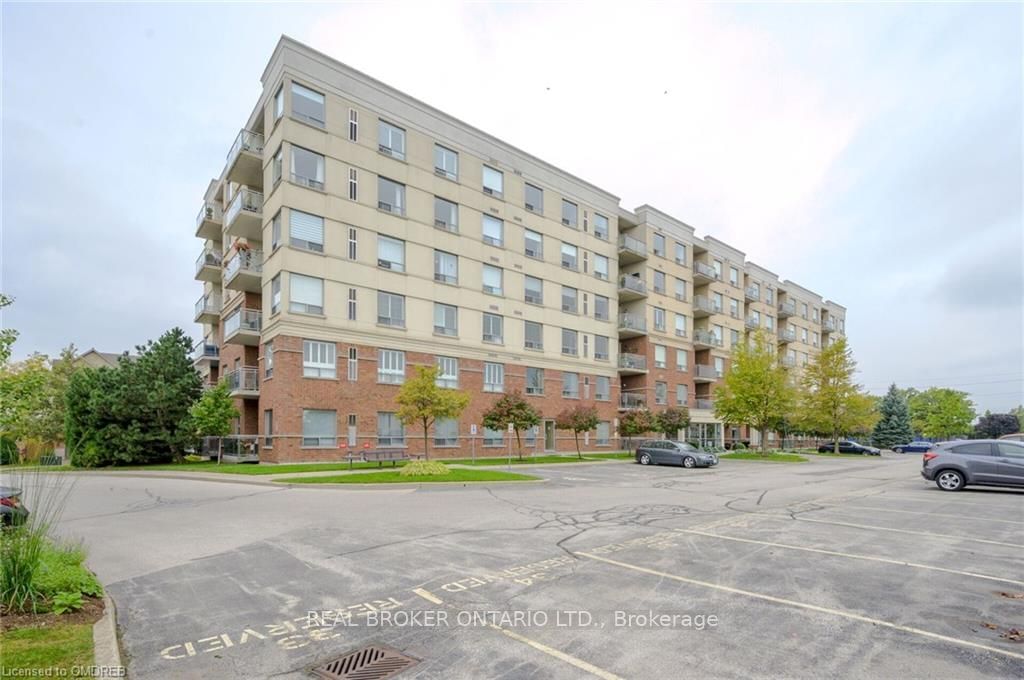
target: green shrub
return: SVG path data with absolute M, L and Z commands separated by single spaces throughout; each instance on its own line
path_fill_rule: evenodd
M 399 473 L 402 476 L 437 475 L 445 475 L 450 474 L 449 468 L 438 461 L 416 460 L 402 467 Z
M 184 456 L 184 461 L 194 463 L 199 462 L 205 462 L 210 459 L 208 457 L 192 454 Z
M 35 585 L 43 597 L 51 598 L 62 592 L 75 592 L 93 596 L 102 595 L 102 588 L 94 576 L 84 565 L 86 554 L 80 546 L 56 545 L 51 543 L 44 546 L 40 567 L 35 579 Z
M 0 465 L 12 465 L 18 463 L 19 459 L 17 445 L 13 438 L 6 436 L 0 437 Z
M 735 442 L 733 445 L 733 450 L 741 451 L 747 449 L 747 446 L 742 442 Z
M 52 606 L 52 611 L 59 615 L 79 610 L 84 606 L 82 594 L 78 592 L 60 592 L 53 597 Z

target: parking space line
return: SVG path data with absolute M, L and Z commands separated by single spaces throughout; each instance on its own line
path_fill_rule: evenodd
M 927 515 L 931 517 L 940 517 L 960 519 L 970 519 L 988 522 L 993 522 L 1020 525 L 1024 526 L 1024 521 L 1007 520 L 972 516 L 937 513 L 930 511 L 916 511 L 857 505 L 837 505 L 831 507 L 836 507 L 873 510 L 884 512 L 891 512 L 909 514 Z
M 971 537 L 909 530 L 871 525 L 867 525 L 809 518 L 798 515 L 793 518 L 798 521 L 819 523 L 832 525 L 891 532 L 964 541 L 1024 549 L 1024 545 Z M 790 521 L 788 517 L 773 517 L 765 515 L 774 519 Z
M 1024 660 L 1024 654 L 947 636 L 917 628 L 903 625 L 850 612 L 821 606 L 736 588 L 729 586 L 689 578 L 583 552 L 576 552 L 578 556 L 663 578 L 783 605 L 849 619 L 952 644 L 969 647 L 1017 659 Z
M 435 596 L 430 592 L 422 588 L 417 588 L 412 590 L 413 592 L 423 598 L 435 604 L 443 604 L 442 600 L 441 600 Z
M 1002 506 L 991 503 L 984 503 L 953 499 L 959 496 L 955 494 L 946 494 L 947 500 L 939 500 L 936 498 L 925 498 L 894 495 L 883 491 L 879 496 L 882 498 L 904 501 L 939 504 L 946 505 L 969 505 L 983 507 L 997 510 L 1016 509 L 1020 509 L 1012 506 Z M 1024 506 L 1024 495 L 1009 495 L 1019 502 L 1019 505 Z
M 745 538 L 736 537 L 688 529 L 673 529 L 677 532 L 697 535 L 725 540 L 814 553 L 846 558 L 862 560 L 943 572 L 1000 582 L 1024 587 L 1024 581 L 1021 581 L 982 574 L 887 558 L 842 552 Z

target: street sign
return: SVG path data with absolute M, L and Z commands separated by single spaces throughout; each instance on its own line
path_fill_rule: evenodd
M 514 423 L 509 422 L 511 423 L 508 424 L 507 430 L 509 434 L 513 434 L 514 432 Z
M 477 431 L 477 426 L 475 423 L 470 425 L 470 434 L 475 436 L 476 434 L 477 436 L 478 429 Z

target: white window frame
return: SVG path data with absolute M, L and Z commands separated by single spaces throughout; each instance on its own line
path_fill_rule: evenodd
M 378 151 L 383 154 L 401 160 L 405 160 L 406 144 L 406 130 L 382 119 L 378 119 Z
M 336 344 L 327 342 L 303 339 L 303 377 L 310 378 L 335 379 L 337 375 L 336 362 Z
M 491 215 L 483 214 L 481 227 L 482 231 L 482 238 L 483 242 L 496 247 L 504 247 L 504 221 Z
M 334 449 L 337 444 L 337 412 L 334 410 L 318 409 L 302 409 L 302 431 L 301 448 L 318 448 L 322 449 L 329 448 Z M 318 414 L 325 422 L 328 417 L 333 418 L 333 434 L 311 434 L 307 435 L 307 413 L 311 414 Z
M 503 197 L 503 172 L 487 165 L 483 165 L 482 176 L 482 189 L 483 193 L 497 197 Z
M 378 291 L 377 325 L 398 328 L 405 328 L 406 322 L 406 303 L 405 296 L 385 291 Z M 396 302 L 400 302 L 400 317 L 396 318 L 394 314 Z M 382 313 L 385 306 L 389 314 L 385 315 Z
M 483 379 L 483 392 L 499 393 L 504 392 L 504 385 L 505 369 L 504 364 L 491 362 L 484 362 L 483 369 L 484 378 Z
M 378 233 L 377 267 L 397 272 L 405 272 L 405 241 Z
M 435 383 L 438 387 L 450 389 L 458 389 L 459 385 L 459 367 L 458 358 L 445 356 L 436 356 L 437 368 L 437 375 Z
M 434 304 L 434 334 L 450 337 L 458 337 L 458 310 L 457 306 L 436 302 Z M 451 317 L 452 325 L 448 325 L 449 316 Z M 439 318 L 442 323 L 438 324 Z
M 400 350 L 378 349 L 378 359 L 377 382 L 385 384 L 403 384 L 405 379 L 405 352 Z
M 501 315 L 484 312 L 482 318 L 482 342 L 490 344 L 503 344 L 504 340 L 503 335 L 504 317 Z

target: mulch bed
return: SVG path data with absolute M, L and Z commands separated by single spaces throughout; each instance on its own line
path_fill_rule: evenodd
M 57 624 L 89 624 L 94 623 L 102 617 L 104 609 L 103 597 L 97 597 L 83 596 L 83 608 L 75 612 L 59 615 L 52 613 L 12 613 L 0 607 L 0 632 L 18 628 L 38 628 L 51 626 Z

